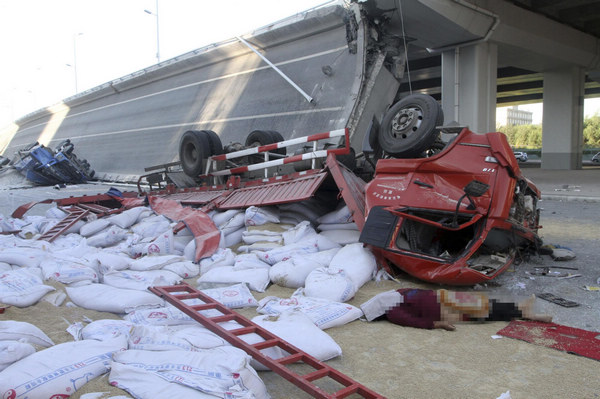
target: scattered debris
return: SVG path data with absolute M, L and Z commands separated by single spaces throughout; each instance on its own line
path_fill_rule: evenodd
M 554 260 L 559 261 L 566 261 L 575 259 L 576 255 L 572 249 L 558 245 L 554 244 L 547 244 L 542 246 L 544 253 L 550 255 Z
M 589 331 L 581 329 L 569 327 L 553 323 L 543 323 L 531 321 L 512 321 L 507 327 L 497 332 L 497 334 L 512 338 L 520 339 L 534 344 L 548 347 L 597 360 L 600 360 L 600 340 L 596 339 L 598 332 Z
M 552 302 L 564 307 L 576 307 L 581 305 L 579 303 L 562 298 L 550 293 L 542 293 L 535 295 L 539 298 L 543 299 L 547 301 Z

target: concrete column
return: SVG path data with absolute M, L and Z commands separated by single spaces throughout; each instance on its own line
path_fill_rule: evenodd
M 442 53 L 442 105 L 446 124 L 451 121 L 455 121 L 462 125 L 467 125 L 473 132 L 484 133 L 495 131 L 497 63 L 497 46 L 491 43 L 483 42 L 472 46 L 462 47 Z
M 585 74 L 581 68 L 573 66 L 568 68 L 544 73 L 543 113 L 542 160 L 542 169 L 563 169 L 572 170 L 581 168 L 582 160 L 584 80 Z

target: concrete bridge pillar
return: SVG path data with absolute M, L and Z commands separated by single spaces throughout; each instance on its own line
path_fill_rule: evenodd
M 451 121 L 455 121 L 462 125 L 468 125 L 472 131 L 480 133 L 495 131 L 497 64 L 497 45 L 486 42 L 482 42 L 474 45 L 453 49 L 442 53 L 442 105 L 446 124 Z
M 543 111 L 542 162 L 541 167 L 545 169 L 561 169 L 572 170 L 581 168 L 582 160 L 583 130 L 583 113 L 584 83 L 585 73 L 581 68 L 573 66 L 564 69 L 544 72 L 543 95 Z

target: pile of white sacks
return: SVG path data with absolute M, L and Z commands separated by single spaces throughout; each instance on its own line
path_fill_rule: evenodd
M 20 230 L 18 234 L 0 235 L 0 302 L 17 307 L 28 307 L 43 299 L 57 306 L 74 306 L 119 314 L 123 320 L 108 319 L 74 323 L 68 329 L 75 341 L 55 345 L 38 327 L 24 322 L 0 320 L 0 397 L 49 397 L 55 395 L 70 395 L 91 379 L 106 373 L 110 383 L 127 391 L 135 398 L 175 397 L 268 398 L 267 390 L 254 369 L 265 369 L 241 350 L 233 347 L 182 312 L 148 291 L 147 287 L 177 284 L 184 280 L 231 308 L 256 307 L 259 314 L 253 321 L 320 360 L 327 360 L 342 354 L 341 347 L 323 330 L 356 320 L 363 314 L 359 309 L 346 303 L 362 285 L 374 277 L 376 270 L 375 257 L 358 241 L 359 233 L 345 204 L 324 215 L 308 202 L 264 208 L 252 208 L 209 213 L 221 233 L 221 246 L 214 254 L 195 263 L 195 241 L 187 228 L 173 235 L 172 228 L 175 223 L 145 207 L 137 207 L 113 216 L 79 223 L 52 243 L 34 239 L 66 216 L 58 208 L 52 208 L 43 216 L 26 216 L 23 220 L 1 217 L 0 226 L 4 231 Z M 263 293 L 270 283 L 297 289 L 290 298 L 266 297 L 257 302 L 250 290 Z M 287 355 L 280 348 L 270 348 L 262 351 L 275 359 Z M 263 341 L 257 334 L 248 334 L 241 337 L 249 343 Z M 49 279 L 64 284 L 65 292 L 46 284 Z M 228 329 L 240 328 L 236 322 L 222 323 Z M 206 316 L 219 315 L 214 311 L 206 311 Z

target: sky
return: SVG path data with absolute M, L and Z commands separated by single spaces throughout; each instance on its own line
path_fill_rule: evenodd
M 204 46 L 247 33 L 278 20 L 326 2 L 325 0 L 92 0 L 0 0 L 0 106 L 0 128 L 31 112 L 49 106 L 75 94 L 88 89 L 157 63 L 157 14 L 159 25 L 159 54 L 162 61 Z
M 75 94 L 155 64 L 157 51 L 156 14 L 159 22 L 159 54 L 162 61 L 207 45 L 247 33 L 278 20 L 326 2 L 326 0 L 91 0 L 0 0 L 0 105 L 0 128 L 35 110 L 52 105 Z M 600 98 L 585 102 L 585 115 L 592 115 L 600 110 Z M 541 104 L 520 106 L 534 111 L 534 123 L 541 123 Z

